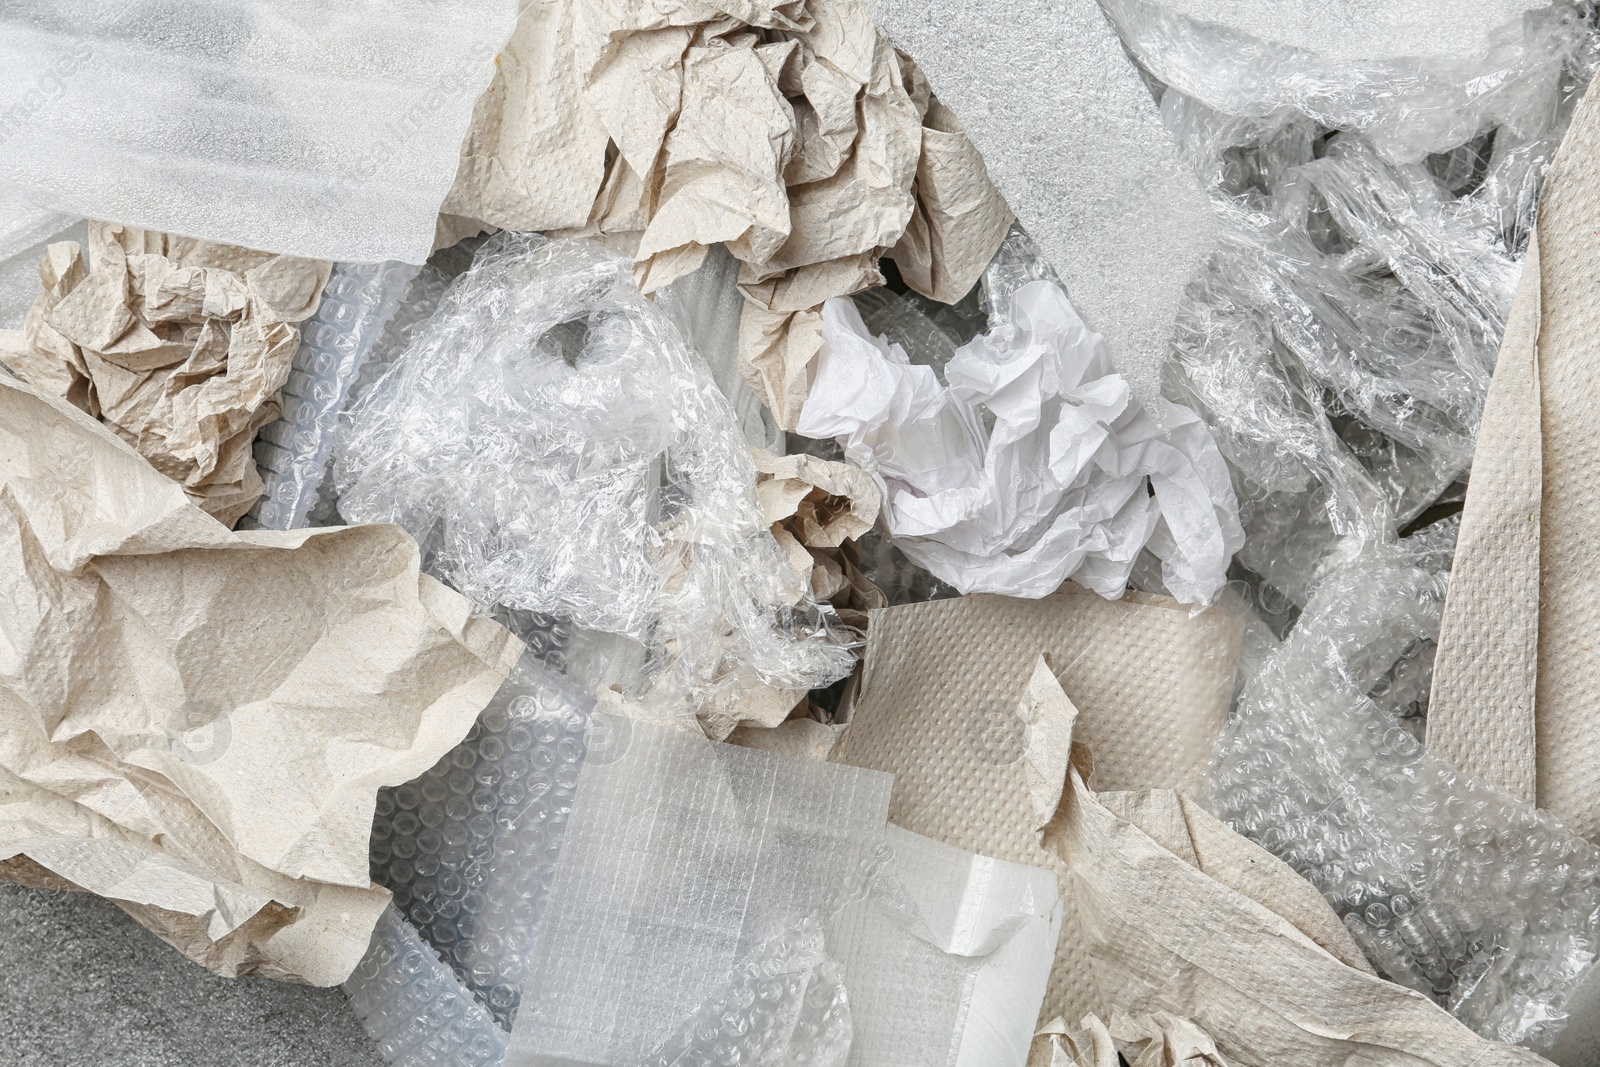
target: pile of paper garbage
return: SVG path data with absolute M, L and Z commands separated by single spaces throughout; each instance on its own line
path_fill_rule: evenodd
M 342 988 L 387 1062 L 408 1067 L 1093 1067 L 1600 1064 L 1600 570 L 1600 316 L 1591 292 L 1600 254 L 1600 33 L 1593 4 L 1564 0 L 1407 0 L 1296 5 L 1253 0 L 225 0 L 0 5 L 0 875 L 27 885 L 99 893 L 206 969 Z

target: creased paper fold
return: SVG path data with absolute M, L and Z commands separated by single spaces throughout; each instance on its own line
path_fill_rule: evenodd
M 395 526 L 232 534 L 107 429 L 64 401 L 0 374 L 0 782 L 0 857 L 25 856 L 74 885 L 108 896 L 197 961 L 225 974 L 257 973 L 321 984 L 340 982 L 359 959 L 388 894 L 368 881 L 368 841 L 377 789 L 414 778 L 463 736 L 522 650 L 519 641 L 419 570 L 418 548 Z

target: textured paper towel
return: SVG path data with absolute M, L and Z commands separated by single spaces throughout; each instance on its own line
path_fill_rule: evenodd
M 1188 800 L 1166 790 L 1095 795 L 1074 765 L 1060 813 L 1045 834 L 1045 845 L 1068 863 L 1079 928 L 1096 982 L 1106 998 L 1128 1013 L 1169 1012 L 1189 1019 L 1211 1037 L 1227 1062 L 1248 1067 L 1345 1067 L 1358 1062 L 1369 1067 L 1421 1067 L 1454 1065 L 1535 1067 L 1547 1061 L 1528 1050 L 1481 1039 L 1426 997 L 1343 962 L 1279 910 L 1276 900 L 1259 898 L 1219 877 L 1213 859 L 1217 846 L 1251 870 L 1278 868 L 1292 880 L 1306 884 L 1270 854 L 1241 838 Z M 1328 906 L 1312 891 L 1328 922 L 1338 923 Z
M 939 99 L 955 113 L 987 163 L 989 175 L 1064 281 L 1070 297 L 1092 329 L 1104 335 L 1116 368 L 1129 376 L 1140 399 L 1149 402 L 1159 393 L 1159 374 L 1183 288 L 1214 246 L 1215 220 L 1197 184 L 1182 167 L 1148 89 L 1094 0 L 1007 4 L 1003 8 L 955 0 L 867 0 L 879 22 L 896 44 L 915 58 Z
M 25 855 L 63 879 L 113 899 L 192 958 L 222 973 L 259 973 L 323 984 L 338 983 L 358 961 L 387 895 L 368 880 L 368 841 L 377 789 L 412 779 L 461 739 L 522 647 L 507 632 L 419 570 L 418 548 L 394 526 L 234 535 L 187 500 L 185 493 L 105 428 L 68 404 L 0 374 L 0 620 L 7 650 L 0 658 L 0 857 Z
M 1062 871 L 1060 860 L 1039 849 L 1037 831 L 1054 811 L 1064 775 L 1066 739 L 1075 715 L 1079 740 L 1091 738 L 1101 757 L 1095 781 L 1122 788 L 1198 785 L 1228 709 L 1243 628 L 1242 616 L 1217 608 L 1195 613 L 1171 600 L 1134 594 L 1116 603 L 1072 587 L 1039 601 L 976 596 L 873 611 L 863 678 L 852 722 L 831 759 L 896 774 L 890 817 L 896 825 L 970 851 Z M 1072 916 L 1068 913 L 1043 1017 L 1079 1018 L 1102 1007 L 1082 965 Z M 1064 730 L 1036 689 L 1041 652 L 1077 704 Z
M 1593 269 L 1600 253 L 1600 96 L 1592 86 L 1580 105 L 1546 179 L 1537 230 L 1488 400 L 1441 630 L 1428 728 L 1428 746 L 1456 765 L 1536 802 L 1588 838 L 1600 837 L 1600 718 L 1593 713 L 1594 693 L 1600 689 L 1600 660 L 1593 638 L 1600 625 L 1600 480 L 1595 476 L 1595 441 L 1600 438 L 1600 323 L 1593 298 Z

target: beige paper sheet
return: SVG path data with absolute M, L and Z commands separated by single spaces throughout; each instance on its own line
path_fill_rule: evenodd
M 1545 180 L 1538 223 L 1484 413 L 1439 642 L 1428 721 L 1428 746 L 1446 760 L 1554 813 L 1579 834 L 1600 840 L 1600 716 L 1594 713 L 1594 695 L 1600 688 L 1600 566 L 1600 480 L 1595 473 L 1595 443 L 1600 437 L 1600 319 L 1593 296 L 1593 275 L 1600 248 L 1600 93 L 1590 87 Z
M 165 474 L 179 482 L 199 505 L 230 527 L 264 492 L 251 452 L 257 430 L 280 416 L 279 396 L 300 338 L 298 324 L 315 313 L 332 264 L 257 252 L 93 221 L 89 227 L 89 259 L 75 241 L 51 245 L 39 269 L 45 288 L 30 310 L 23 332 L 0 332 L 0 361 L 20 377 L 98 417 Z
M 879 33 L 861 0 L 673 0 L 523 0 L 521 19 L 475 116 L 445 212 L 507 228 L 596 236 L 635 255 L 639 285 L 650 293 L 700 266 L 710 245 L 723 242 L 742 263 L 741 284 L 747 299 L 740 348 L 740 371 L 784 427 L 792 427 L 805 397 L 809 364 L 821 342 L 814 312 L 825 300 L 881 283 L 877 259 L 894 249 L 911 287 L 942 299 L 956 299 L 972 288 L 1012 219 L 963 128 L 931 98 L 921 73 Z
M 1168 1011 L 1194 1022 L 1234 1067 L 1394 1067 L 1536 1065 L 1548 1062 L 1528 1050 L 1481 1039 L 1426 997 L 1344 962 L 1285 915 L 1274 898 L 1258 898 L 1228 885 L 1243 868 L 1281 868 L 1281 876 L 1308 889 L 1331 924 L 1338 920 L 1311 887 L 1275 858 L 1216 822 L 1202 834 L 1186 835 L 1170 816 L 1176 807 L 1194 828 L 1205 818 L 1200 808 L 1170 791 L 1096 795 L 1074 766 L 1061 811 L 1045 833 L 1045 845 L 1068 865 L 1085 955 L 1103 997 L 1131 1015 Z M 1230 855 L 1231 878 L 1221 878 L 1207 853 Z
M 377 789 L 417 776 L 463 737 L 522 649 L 513 636 L 420 570 L 417 546 L 396 526 L 232 534 L 104 426 L 62 400 L 0 374 L 0 601 L 7 651 L 0 659 L 0 859 L 25 856 L 63 880 L 113 899 L 196 961 L 225 974 L 254 973 L 327 985 L 340 982 L 359 959 L 388 894 L 368 881 L 368 841 Z
M 1101 757 L 1094 779 L 1108 787 L 1192 786 L 1200 782 L 1230 702 L 1244 619 L 1219 607 L 1196 613 L 1168 599 L 1135 594 L 1115 603 L 1071 585 L 1036 602 L 985 595 L 872 611 L 864 671 L 851 722 L 832 759 L 896 774 L 890 820 L 904 828 L 971 851 L 1055 870 L 1065 877 L 1061 859 L 1039 848 L 1038 831 L 1056 810 L 1074 717 L 1078 739 L 1092 738 Z M 1091 1012 L 1110 1013 L 1091 981 L 1069 908 L 1042 1018 L 1080 1019 Z M 1043 678 L 1058 677 L 1073 697 L 1067 704 L 1053 681 L 1041 691 L 1040 654 L 1049 660 Z M 1051 688 L 1065 708 L 1048 702 Z

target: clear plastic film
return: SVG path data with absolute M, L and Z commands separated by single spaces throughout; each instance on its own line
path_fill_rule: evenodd
M 790 690 L 823 686 L 847 674 L 855 659 L 825 607 L 820 607 L 780 553 L 754 497 L 755 470 L 728 401 L 668 320 L 634 288 L 627 262 L 594 243 L 505 232 L 489 240 L 389 370 L 356 403 L 336 454 L 339 511 L 349 521 L 396 521 L 418 538 L 428 570 L 483 604 L 567 620 L 575 627 L 620 635 L 644 650 L 646 662 L 630 696 L 660 713 L 683 713 L 746 667 L 767 684 Z
M 1143 0 L 1107 0 L 1107 12 L 1160 91 L 1162 116 L 1222 218 L 1223 246 L 1192 284 L 1179 320 L 1177 354 L 1167 370 L 1167 394 L 1200 412 L 1230 462 L 1247 538 L 1239 558 L 1266 609 L 1298 610 L 1340 542 L 1392 538 L 1437 500 L 1459 496 L 1515 284 L 1540 177 L 1596 60 L 1591 30 L 1569 4 L 1542 9 L 1497 32 L 1482 56 L 1360 62 L 1337 61 L 1194 21 Z
M 746 441 L 781 455 L 783 436 L 771 414 L 741 378 L 738 363 L 739 331 L 744 299 L 737 286 L 741 264 L 720 244 L 708 250 L 705 264 L 656 293 L 655 302 L 670 318 L 690 347 L 703 359 L 720 389 L 733 407 Z
M 394 1067 L 500 1067 L 509 1038 L 465 988 L 450 967 L 393 906 L 385 909 L 375 928 L 367 954 L 342 986 L 355 1014 L 375 1043 L 384 1061 Z
M 1277 854 L 1319 888 L 1380 974 L 1430 996 L 1481 1035 L 1546 1051 L 1565 1025 L 1567 996 L 1583 970 L 1594 962 L 1600 933 L 1600 852 L 1551 817 L 1430 756 L 1417 736 L 1447 584 L 1456 523 L 1448 520 L 1396 544 L 1370 542 L 1322 578 L 1289 636 L 1248 664 L 1236 714 L 1225 736 L 1216 773 L 1215 804 L 1235 829 Z
M 837 438 L 848 458 L 877 477 L 885 488 L 884 522 L 897 547 L 916 563 L 963 593 L 990 592 L 1029 597 L 1047 596 L 1069 577 L 1109 598 L 1122 595 L 1139 554 L 1147 546 L 1162 558 L 1164 583 L 1181 601 L 1209 602 L 1225 581 L 1228 564 L 1241 539 L 1227 468 L 1208 430 L 1191 410 L 1157 397 L 1157 411 L 1144 410 L 1121 375 L 1112 372 L 1100 337 L 1086 327 L 1022 234 L 1016 233 L 1002 246 L 985 299 L 998 310 L 990 329 L 957 349 L 949 335 L 911 309 L 867 301 L 875 320 L 914 349 L 876 334 L 849 299 L 830 300 L 823 308 L 824 346 L 798 427 L 802 435 Z

